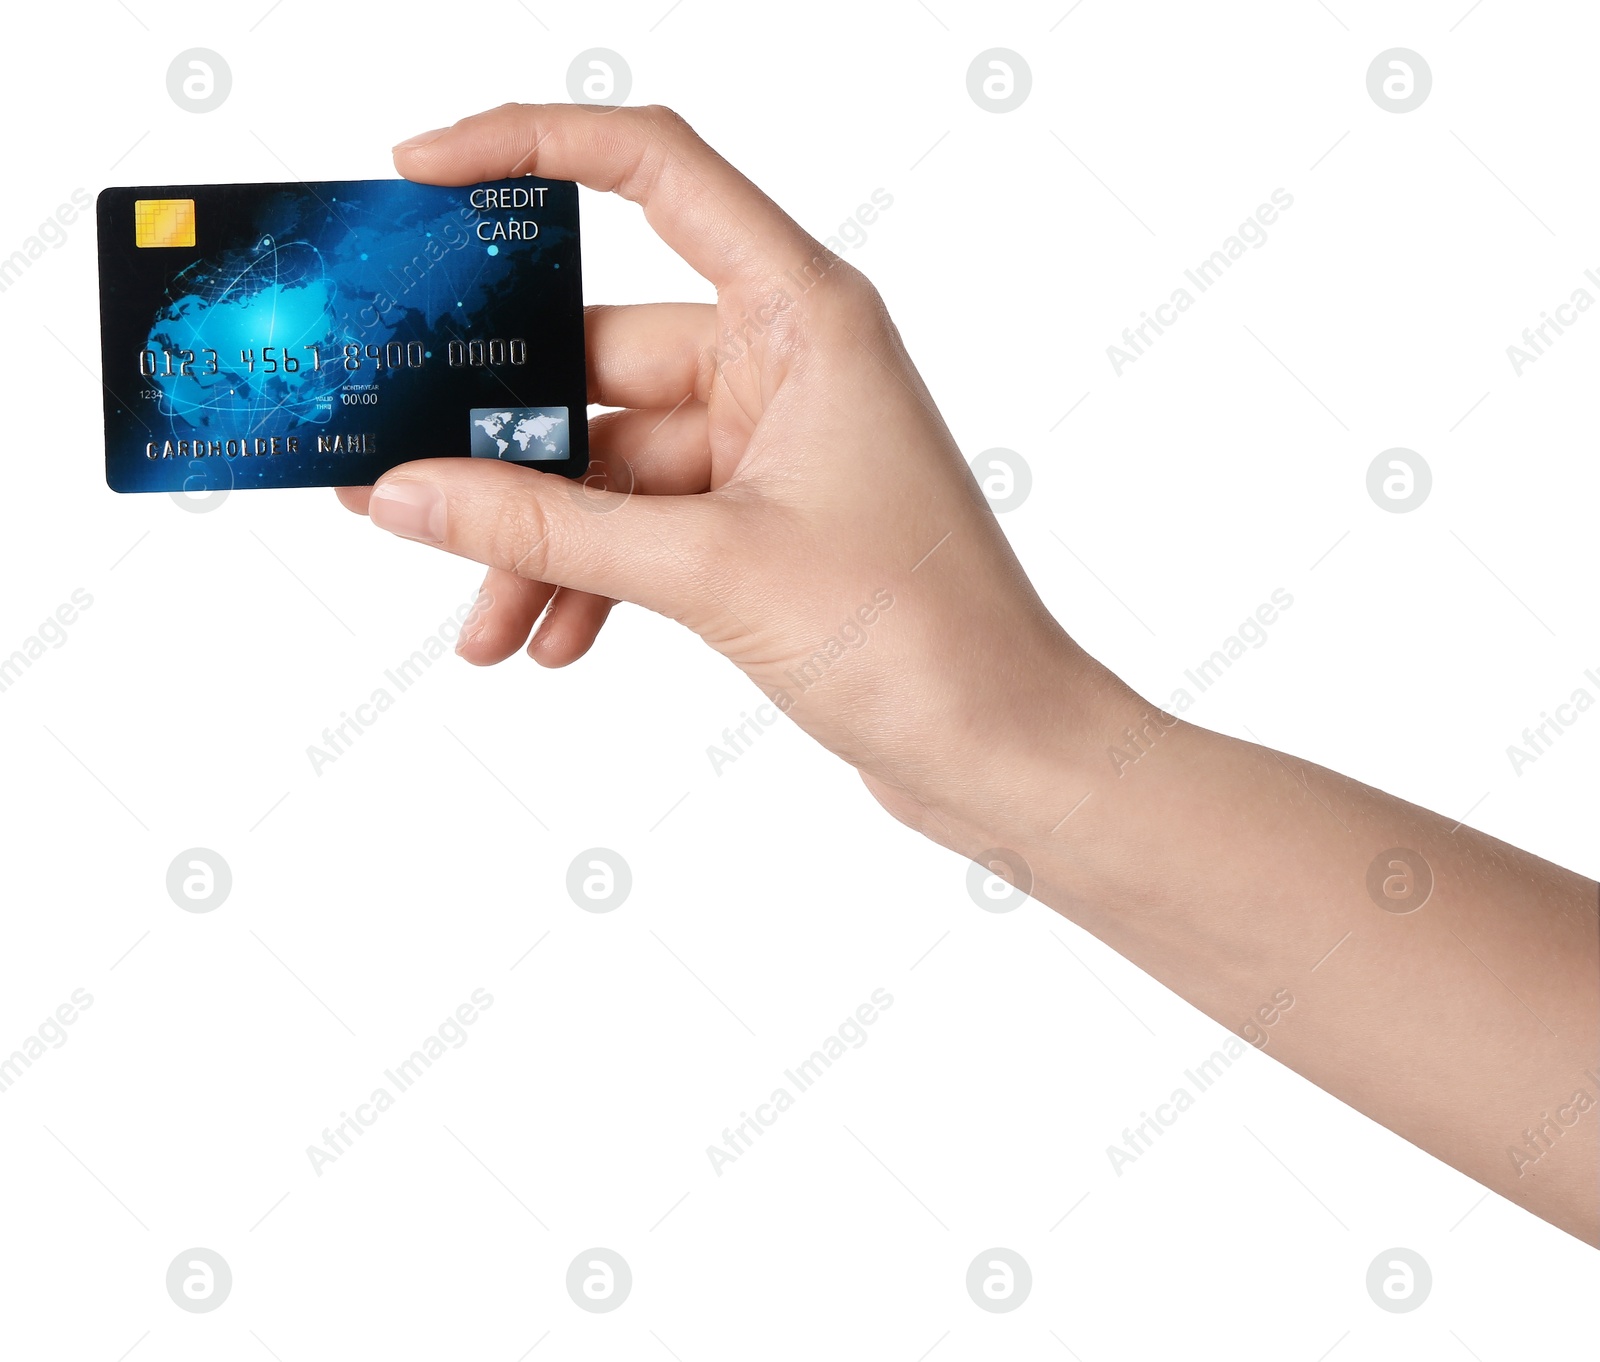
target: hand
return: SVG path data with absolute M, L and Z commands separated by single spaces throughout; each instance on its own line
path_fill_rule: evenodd
M 340 489 L 341 500 L 383 528 L 487 564 L 487 597 L 459 651 L 476 664 L 500 662 L 529 640 L 528 654 L 545 665 L 567 665 L 590 647 L 614 600 L 630 601 L 681 621 L 747 673 L 773 704 L 855 767 L 890 811 L 950 844 L 968 815 L 951 792 L 974 793 L 985 765 L 1040 747 L 1041 719 L 1061 707 L 1063 668 L 1116 688 L 1065 636 L 1033 592 L 870 282 L 820 245 L 668 109 L 506 105 L 398 145 L 395 165 L 409 179 L 454 186 L 527 173 L 574 180 L 639 202 L 651 227 L 716 288 L 717 302 L 589 308 L 586 319 L 590 401 L 620 409 L 590 422 L 594 465 L 587 485 L 523 467 L 469 459 L 423 460 L 392 469 L 371 489 Z

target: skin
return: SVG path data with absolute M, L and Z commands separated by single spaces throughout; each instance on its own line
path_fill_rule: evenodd
M 669 110 L 507 105 L 399 144 L 394 162 L 408 179 L 454 186 L 527 173 L 574 181 L 639 202 L 650 226 L 716 288 L 716 303 L 597 307 L 586 312 L 590 402 L 620 409 L 590 422 L 595 465 L 587 485 L 495 461 L 451 459 L 411 462 L 339 498 L 381 528 L 487 565 L 484 594 L 457 651 L 482 666 L 521 649 L 548 667 L 582 657 L 617 599 L 675 618 L 736 665 L 791 719 L 855 768 L 889 813 L 944 846 L 983 862 L 1104 941 L 1200 1009 L 1356 1109 L 1572 1235 L 1600 1245 L 1600 887 L 1593 881 L 1336 773 L 1166 716 L 1076 646 L 1029 584 L 871 283 L 823 248 Z M 1419 854 L 1433 876 L 1431 894 L 1411 912 L 1386 911 L 1368 890 L 1369 867 L 1402 889 L 1391 848 Z M 870 640 L 828 657 L 829 641 L 854 619 Z

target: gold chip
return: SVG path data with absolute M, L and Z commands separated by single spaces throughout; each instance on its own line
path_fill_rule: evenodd
M 195 212 L 193 199 L 167 199 L 163 200 L 136 200 L 134 206 L 136 246 L 140 248 L 155 247 L 193 247 L 195 243 Z

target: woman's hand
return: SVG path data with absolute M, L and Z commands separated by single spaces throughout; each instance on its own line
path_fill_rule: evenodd
M 590 401 L 619 409 L 590 423 L 594 466 L 586 485 L 522 467 L 471 459 L 420 460 L 389 471 L 373 489 L 341 489 L 342 500 L 381 527 L 487 564 L 486 600 L 459 651 L 474 663 L 500 662 L 530 639 L 529 655 L 549 666 L 569 664 L 590 647 L 614 600 L 632 601 L 682 622 L 746 672 L 774 705 L 855 766 L 890 810 L 948 843 L 971 840 L 956 825 L 990 815 L 958 804 L 1010 798 L 1014 774 L 986 794 L 983 770 L 1040 745 L 1041 718 L 1061 710 L 1064 675 L 1118 687 L 1075 648 L 1035 596 L 871 283 L 824 248 L 667 109 L 506 105 L 398 145 L 395 165 L 409 179 L 455 186 L 528 173 L 577 181 L 637 201 L 658 234 L 716 287 L 717 302 L 589 308 L 586 318 Z

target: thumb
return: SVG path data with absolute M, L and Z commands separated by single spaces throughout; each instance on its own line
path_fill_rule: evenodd
M 708 495 L 650 496 L 604 490 L 560 476 L 490 460 L 450 458 L 415 461 L 388 471 L 373 488 L 368 508 L 369 519 L 382 529 L 530 579 L 637 604 L 663 614 L 680 618 L 694 601 L 720 590 L 715 562 L 724 558 L 726 506 Z

